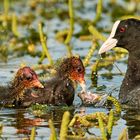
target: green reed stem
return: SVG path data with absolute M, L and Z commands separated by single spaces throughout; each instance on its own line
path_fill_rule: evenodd
M 106 40 L 106 36 L 105 38 L 94 26 L 90 25 L 88 28 L 89 32 L 92 34 L 95 39 L 98 39 L 104 41 Z
M 102 12 L 102 6 L 103 8 L 102 4 L 103 6 L 103 1 L 102 0 L 98 0 L 98 2 L 97 6 L 95 19 L 93 20 L 93 24 L 95 24 L 100 20 Z
M 68 45 L 70 42 L 73 34 L 74 28 L 74 15 L 73 4 L 73 0 L 68 0 L 69 13 L 70 21 L 69 20 L 70 24 L 70 28 L 68 32 L 68 34 L 64 43 L 68 46 L 66 47 L 71 47 Z M 72 49 L 71 48 L 66 50 L 69 52 L 69 56 L 70 55 L 73 53 L 71 51 Z
M 66 45 L 66 48 L 68 53 L 68 57 L 71 57 L 72 55 L 72 49 L 70 45 Z
M 53 61 L 48 49 L 46 42 L 46 38 L 47 40 L 46 36 L 44 36 L 43 32 L 42 25 L 40 22 L 38 25 L 39 30 L 40 40 L 42 46 L 43 52 L 42 50 L 42 55 L 39 62 L 42 62 L 46 55 L 46 57 L 47 57 L 50 64 L 51 65 L 53 65 Z
M 49 126 L 51 130 L 50 140 L 57 140 L 57 137 L 55 128 L 52 120 L 51 119 L 48 121 L 49 125 Z
M 55 38 L 58 39 L 62 37 L 67 36 L 68 32 L 67 28 L 66 30 L 63 30 L 56 33 Z
M 89 63 L 90 60 L 93 55 L 94 51 L 95 51 L 97 46 L 96 39 L 98 39 L 104 41 L 107 39 L 98 31 L 97 30 L 96 28 L 91 25 L 88 27 L 89 32 L 93 35 L 94 38 L 95 36 L 93 44 L 88 53 L 84 60 L 84 66 L 86 67 Z
M 93 55 L 94 51 L 96 50 L 97 44 L 98 43 L 94 42 L 93 43 L 90 49 L 89 50 L 89 51 L 83 62 L 84 66 L 86 67 L 89 63 L 90 60 Z
M 107 140 L 106 134 L 103 121 L 100 113 L 98 112 L 97 114 L 99 126 L 103 140 Z
M 35 129 L 36 130 L 34 126 L 31 131 L 31 133 L 30 140 L 35 140 L 36 133 Z
M 96 59 L 96 61 L 92 66 L 91 68 L 92 72 L 97 72 L 98 68 L 98 66 L 100 59 Z
M 108 138 L 110 139 L 112 132 L 112 130 L 114 122 L 114 114 L 113 110 L 110 110 L 108 122 L 107 127 Z
M 74 17 L 73 4 L 73 0 L 69 0 L 68 3 L 69 7 L 69 11 L 70 23 L 70 27 L 67 37 L 65 41 L 65 45 L 66 44 L 70 43 L 70 39 L 71 40 L 74 28 Z
M 19 36 L 19 33 L 17 29 L 17 17 L 14 12 L 12 15 L 12 31 L 15 36 Z
M 7 16 L 9 11 L 9 0 L 4 0 L 4 15 Z
M 95 87 L 97 87 L 98 77 L 98 66 L 100 59 L 96 59 L 96 61 L 91 67 L 91 75 L 92 85 Z
M 73 127 L 76 121 L 79 116 L 77 114 L 75 115 L 74 116 L 70 122 L 69 125 L 69 127 Z
M 39 64 L 43 62 L 42 61 L 46 58 L 44 57 L 46 56 L 43 50 L 42 53 L 42 54 L 38 62 Z
M 68 129 L 68 125 L 70 121 L 70 113 L 67 111 L 66 111 L 63 116 L 61 125 L 60 134 L 60 140 L 66 140 L 67 133 Z
M 115 98 L 111 96 L 108 96 L 107 99 L 108 100 L 112 102 L 115 107 L 115 111 L 114 109 L 115 113 L 120 114 L 121 112 L 121 106 L 118 100 Z
M 119 136 L 118 140 L 129 140 L 128 135 L 128 131 L 126 127 Z

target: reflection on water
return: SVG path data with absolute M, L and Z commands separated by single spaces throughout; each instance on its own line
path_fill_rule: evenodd
M 54 121 L 55 128 L 56 128 L 58 133 L 59 133 L 61 122 L 63 114 L 66 110 L 63 109 L 58 107 L 54 107 L 42 115 L 41 117 L 35 117 L 35 116 L 31 114 L 31 111 L 24 109 L 4 109 L 6 108 L 1 109 L 0 114 L 0 121 L 4 126 L 2 137 L 2 138 L 6 138 L 10 139 L 15 138 L 27 138 L 30 136 L 32 127 L 36 127 L 36 135 L 38 138 L 42 138 L 46 139 L 50 134 L 48 133 L 50 132 L 48 124 L 48 120 L 51 119 Z M 73 114 L 75 110 L 74 108 L 70 109 L 69 110 L 72 115 Z
M 137 109 L 127 109 L 126 108 L 125 113 L 126 114 L 122 115 L 122 118 L 126 120 L 126 126 L 128 127 L 128 131 L 130 139 L 134 138 L 136 135 L 140 134 L 140 110 L 139 109 L 135 110 Z
M 60 130 L 60 127 L 63 114 L 66 110 L 61 107 L 51 107 L 51 109 L 46 110 L 43 115 L 40 116 L 42 117 L 38 117 L 32 114 L 31 110 L 27 109 L 11 109 L 1 108 L 0 113 L 0 121 L 4 126 L 3 131 L 2 138 L 14 139 L 23 138 L 29 138 L 31 131 L 32 127 L 36 127 L 36 135 L 38 139 L 49 139 L 50 131 L 48 124 L 48 120 L 51 119 L 53 120 L 54 124 L 58 134 L 59 134 Z M 140 122 L 140 115 L 139 110 L 134 110 L 130 109 L 132 110 L 124 110 L 122 114 L 122 118 L 121 118 L 117 121 L 117 125 L 114 126 L 113 130 L 112 139 L 117 139 L 119 134 L 121 133 L 123 129 L 124 129 L 127 125 L 130 138 L 132 138 L 138 134 L 139 134 L 140 130 L 139 124 Z M 85 112 L 85 113 L 102 112 L 106 112 L 106 114 L 109 110 L 103 108 L 85 107 L 84 108 Z M 83 107 L 79 107 L 73 106 L 74 107 L 67 108 L 70 112 L 72 117 L 74 113 L 76 113 L 80 111 Z M 100 136 L 100 132 L 99 129 L 95 128 L 92 128 L 88 129 L 87 134 L 95 133 L 98 136 Z
M 3 134 L 0 136 L 3 138 L 13 139 L 24 138 L 29 138 L 30 136 L 32 127 L 36 127 L 36 137 L 39 139 L 45 139 L 43 140 L 49 139 L 50 131 L 48 124 L 48 120 L 51 119 L 53 120 L 58 135 L 60 131 L 60 127 L 63 114 L 66 110 L 61 107 L 53 107 L 50 109 L 46 110 L 46 112 L 40 117 L 34 116 L 31 111 L 32 110 L 26 109 L 11 109 L 1 108 L 0 113 L 0 121 L 4 126 L 3 130 Z M 140 121 L 140 112 L 139 110 L 135 110 L 129 109 L 130 110 L 125 110 L 122 114 L 122 118 L 121 118 L 117 121 L 117 125 L 114 126 L 113 130 L 112 139 L 117 139 L 119 135 L 126 126 L 128 127 L 128 131 L 130 138 L 134 138 L 134 136 L 138 135 L 140 131 L 140 125 L 139 127 Z M 91 113 L 99 111 L 100 112 L 108 112 L 108 110 L 103 108 L 85 107 L 84 106 L 85 113 Z M 87 132 L 87 134 L 96 134 L 96 136 L 100 136 L 100 132 L 99 129 L 95 128 L 89 128 Z M 67 108 L 70 112 L 72 117 L 74 113 L 79 112 L 84 107 L 77 107 L 79 108 L 72 106 L 74 107 Z

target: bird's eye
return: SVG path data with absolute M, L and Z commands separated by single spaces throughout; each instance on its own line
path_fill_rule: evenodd
M 121 32 L 125 32 L 126 28 L 124 27 L 122 27 L 118 30 Z
M 77 70 L 79 73 L 82 72 L 82 68 L 80 67 L 78 67 Z
M 32 76 L 26 76 L 26 80 L 29 80 L 27 81 L 32 80 Z

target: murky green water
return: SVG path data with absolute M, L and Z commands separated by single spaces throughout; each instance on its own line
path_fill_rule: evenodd
M 48 38 L 47 42 L 49 49 L 50 53 L 54 60 L 65 56 L 67 52 L 64 43 L 57 41 L 55 37 L 56 32 L 60 31 L 69 27 L 68 9 L 66 1 L 62 0 L 44 0 L 36 2 L 32 0 L 27 1 L 19 0 L 10 0 L 10 13 L 15 12 L 19 19 L 18 24 L 18 29 L 20 36 L 21 41 L 14 43 L 13 42 L 18 39 L 13 37 L 10 29 L 11 25 L 6 25 L 6 30 L 1 24 L 0 27 L 1 28 L 0 35 L 1 36 L 0 43 L 0 47 L 5 46 L 10 48 L 12 41 L 12 46 L 17 47 L 23 46 L 27 47 L 31 43 L 35 44 L 35 50 L 41 50 L 41 48 L 38 37 L 37 32 L 38 32 L 37 25 L 39 21 L 43 21 L 44 25 L 44 31 Z M 61 108 L 54 109 L 49 111 L 41 117 L 36 117 L 27 109 L 12 109 L 0 108 L 0 123 L 4 125 L 3 132 L 1 139 L 15 140 L 19 140 L 23 138 L 29 138 L 30 134 L 30 131 L 33 126 L 36 126 L 36 140 L 45 140 L 49 139 L 50 131 L 48 127 L 48 119 L 53 118 L 58 133 L 59 131 L 62 116 L 64 112 Z M 83 59 L 87 54 L 89 49 L 92 44 L 92 40 L 80 40 L 79 37 L 83 35 L 88 35 L 90 34 L 87 29 L 89 23 L 93 20 L 95 16 L 97 0 L 74 0 L 75 16 L 75 28 L 71 43 L 73 54 L 79 54 Z M 106 31 L 102 33 L 107 36 L 109 32 L 114 21 L 119 18 L 125 15 L 140 15 L 140 4 L 135 2 L 135 0 L 130 2 L 131 1 L 116 0 L 116 2 L 111 4 L 111 0 L 103 1 L 103 12 L 100 21 L 96 25 L 96 29 Z M 96 50 L 93 56 L 88 67 L 86 67 L 86 82 L 89 90 L 99 92 L 112 93 L 113 97 L 118 97 L 119 89 L 124 76 L 122 76 L 118 70 L 113 64 L 107 68 L 103 68 L 98 71 L 98 78 L 97 87 L 105 85 L 106 88 L 100 91 L 95 90 L 98 88 L 92 86 L 91 75 L 91 66 L 97 60 L 98 55 Z M 30 53 L 25 49 L 21 51 L 12 52 L 9 48 L 8 57 L 4 56 L 2 50 L 0 56 L 0 84 L 5 86 L 9 80 L 13 77 L 13 73 L 18 69 L 21 63 L 24 63 L 30 66 L 36 65 L 40 57 L 32 57 Z M 121 114 L 121 118 L 117 122 L 113 129 L 112 139 L 115 140 L 125 127 L 128 127 L 129 137 L 134 138 L 138 134 L 140 134 L 140 110 L 123 110 Z M 75 97 L 73 110 L 72 108 L 70 111 L 72 115 L 81 109 L 80 105 L 81 103 L 80 99 L 77 97 L 77 93 L 81 90 L 78 86 Z M 128 58 L 126 57 L 114 62 L 124 74 L 125 73 L 127 66 L 124 62 Z M 91 113 L 101 111 L 108 113 L 108 109 L 102 108 L 88 107 L 84 107 L 86 112 L 87 113 Z M 88 131 L 97 135 L 101 135 L 99 129 L 92 128 Z M 2 16 L 3 10 L 3 1 L 0 1 L 0 13 Z M 47 58 L 42 63 L 48 63 Z M 100 40 L 98 44 L 103 44 Z M 7 62 L 3 61 L 7 60 Z

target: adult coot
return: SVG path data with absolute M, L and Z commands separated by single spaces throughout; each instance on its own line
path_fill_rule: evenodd
M 128 50 L 129 54 L 128 62 L 128 66 L 125 77 L 122 83 L 120 90 L 119 96 L 121 103 L 122 103 L 135 107 L 140 107 L 140 20 L 131 18 L 126 20 L 116 21 L 113 26 L 111 33 L 109 37 L 104 43 L 100 49 L 99 52 L 99 54 L 101 54 L 111 49 L 116 46 L 124 48 Z

